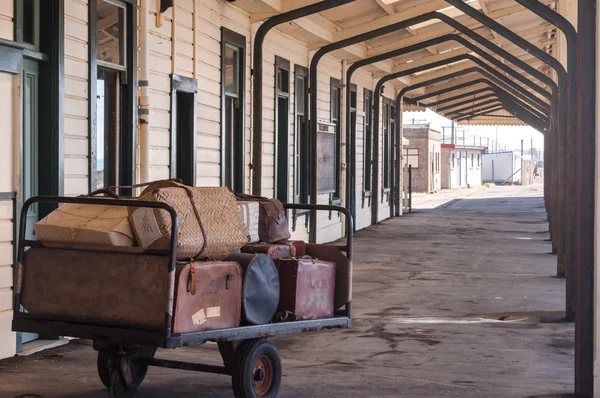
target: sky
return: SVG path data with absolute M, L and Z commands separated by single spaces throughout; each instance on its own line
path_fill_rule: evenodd
M 490 147 L 496 142 L 496 133 L 497 135 L 500 148 L 507 146 L 509 150 L 521 149 L 521 139 L 524 139 L 524 147 L 527 151 L 530 147 L 532 138 L 534 148 L 543 150 L 543 135 L 536 130 L 528 126 L 501 126 L 497 127 L 491 126 L 457 126 L 457 136 L 459 139 L 458 143 L 462 143 L 463 130 L 467 144 L 472 144 L 475 136 L 475 141 L 478 145 L 481 138 L 482 145 L 486 145 L 489 137 Z M 403 117 L 404 124 L 409 124 L 413 123 L 413 118 L 416 123 L 426 121 L 431 123 L 430 127 L 443 133 L 445 128 L 445 134 L 450 135 L 452 121 L 443 117 L 428 109 L 424 112 L 404 112 Z

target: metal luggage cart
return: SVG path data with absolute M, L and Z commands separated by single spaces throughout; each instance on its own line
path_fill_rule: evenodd
M 132 206 L 132 200 L 84 197 L 58 197 L 40 196 L 31 198 L 24 203 L 20 216 L 18 251 L 18 259 L 15 269 L 14 308 L 13 331 L 34 333 L 53 336 L 68 336 L 93 340 L 93 348 L 98 351 L 97 362 L 98 374 L 105 387 L 109 389 L 109 397 L 132 397 L 144 379 L 149 366 L 204 372 L 231 376 L 234 394 L 236 398 L 277 397 L 282 377 L 281 361 L 276 346 L 267 339 L 273 336 L 351 327 L 350 301 L 331 318 L 266 324 L 190 333 L 177 334 L 172 332 L 175 281 L 173 276 L 176 265 L 176 238 L 178 231 L 178 218 L 174 209 L 166 203 L 135 201 L 135 207 L 159 208 L 165 210 L 170 214 L 172 225 L 169 250 L 146 250 L 143 255 L 167 256 L 170 293 L 162 330 L 148 330 L 60 317 L 48 317 L 25 312 L 22 306 L 23 274 L 26 267 L 25 254 L 26 248 L 44 247 L 38 240 L 26 240 L 26 216 L 30 207 L 36 203 L 65 203 L 119 206 Z M 208 342 L 217 342 L 224 366 L 218 366 L 153 358 L 157 349 L 200 345 Z M 346 246 L 337 246 L 351 261 L 353 221 L 349 212 L 344 208 L 330 205 L 284 204 L 285 209 L 326 211 L 343 213 L 346 217 Z

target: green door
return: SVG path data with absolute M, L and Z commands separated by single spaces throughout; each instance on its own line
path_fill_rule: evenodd
M 23 80 L 22 85 L 23 111 L 23 132 L 22 175 L 23 181 L 22 192 L 24 201 L 33 196 L 38 194 L 38 104 L 38 90 L 39 68 L 37 62 L 30 60 L 24 60 Z M 33 225 L 39 220 L 38 205 L 31 206 L 27 214 L 26 235 L 26 239 L 34 239 Z M 23 344 L 38 338 L 38 334 L 28 333 L 21 333 L 21 343 Z

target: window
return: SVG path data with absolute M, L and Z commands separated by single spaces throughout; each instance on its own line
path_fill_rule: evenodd
M 364 153 L 363 166 L 363 192 L 371 192 L 371 180 L 372 146 L 372 91 L 364 89 L 364 138 L 363 149 Z
M 475 154 L 471 153 L 471 168 L 475 167 L 474 166 L 474 155 Z
M 308 203 L 308 174 L 309 156 L 308 149 L 309 140 L 307 128 L 308 128 L 308 69 L 295 64 L 294 75 L 295 80 L 294 93 L 295 127 L 294 136 L 294 203 Z
M 456 153 L 452 152 L 451 157 L 451 168 L 454 169 L 455 167 L 455 154 Z
M 171 145 L 170 174 L 171 178 L 181 178 L 185 185 L 196 186 L 196 116 L 197 80 L 173 74 L 171 77 Z
M 275 56 L 275 123 L 275 158 L 274 167 L 275 195 L 281 202 L 288 203 L 289 171 L 289 147 L 290 143 L 289 136 L 289 112 L 290 78 L 290 62 L 280 57 Z
M 22 16 L 23 20 L 22 25 L 22 39 L 27 48 L 37 51 L 40 51 L 40 0 L 22 0 L 23 6 Z
M 90 35 L 95 38 L 90 48 L 90 106 L 91 110 L 90 127 L 91 134 L 90 147 L 90 189 L 96 189 L 117 185 L 132 185 L 136 179 L 135 156 L 136 147 L 135 140 L 135 116 L 137 101 L 136 72 L 137 68 L 135 50 L 136 13 L 135 6 L 128 1 L 112 0 L 90 0 Z M 131 194 L 131 189 L 120 192 L 125 195 Z
M 335 191 L 332 196 L 335 198 L 340 198 L 340 174 L 341 152 L 340 150 L 341 146 L 341 93 L 342 85 L 340 80 L 331 78 L 330 83 L 330 94 L 331 98 L 330 105 L 330 112 L 331 122 L 335 124 Z
M 391 173 L 390 160 L 391 151 L 390 144 L 391 129 L 393 124 L 392 107 L 390 101 L 384 98 L 383 107 L 383 132 L 382 136 L 383 140 L 383 163 L 382 167 L 383 179 L 383 188 L 386 189 L 390 188 Z
M 18 45 L 0 44 L 0 68 L 3 73 L 11 74 L 13 79 L 20 79 L 19 103 L 14 104 L 16 109 L 20 111 L 21 129 L 14 138 L 18 154 L 14 173 L 21 176 L 19 184 L 13 188 L 21 193 L 22 197 L 14 202 L 14 211 L 19 214 L 24 200 L 36 195 L 62 196 L 64 177 L 64 103 L 63 99 L 64 85 L 64 12 L 61 0 L 15 0 L 1 3 L 14 11 L 14 24 L 4 25 L 6 35 L 14 28 L 14 40 Z M 55 209 L 57 205 L 52 203 L 36 203 L 30 207 L 26 217 L 25 239 L 34 239 L 34 224 Z M 39 335 L 31 333 L 16 333 L 16 352 L 22 352 L 22 344 L 37 339 Z M 4 95 L 12 99 L 12 93 L 6 91 Z M 4 141 L 1 145 L 10 145 Z
M 477 168 L 480 168 L 480 155 L 478 152 L 477 157 Z
M 404 163 L 404 167 L 408 167 L 410 165 L 413 169 L 418 168 L 419 168 L 419 149 L 417 148 L 404 148 L 403 153 Z
M 244 130 L 245 116 L 244 108 L 245 102 L 245 80 L 244 76 L 245 66 L 246 37 L 222 27 L 221 54 L 221 164 L 221 183 L 237 192 L 243 192 L 245 188 L 244 178 L 245 174 Z

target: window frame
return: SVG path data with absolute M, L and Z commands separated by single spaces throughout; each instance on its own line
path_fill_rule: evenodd
M 88 109 L 88 127 L 89 131 L 88 152 L 89 175 L 88 180 L 90 191 L 95 190 L 97 186 L 97 95 L 98 66 L 120 72 L 120 82 L 121 88 L 120 103 L 118 170 L 118 185 L 134 185 L 137 177 L 137 117 L 138 113 L 137 48 L 137 16 L 138 12 L 136 0 L 89 0 L 88 7 L 88 90 L 89 94 Z M 97 5 L 99 1 L 103 1 L 125 9 L 125 22 L 124 45 L 126 50 L 124 54 L 125 59 L 124 66 L 97 60 Z M 120 195 L 131 196 L 133 192 L 133 188 L 121 188 Z M 148 84 L 148 82 L 140 82 L 140 84 Z
M 290 139 L 289 135 L 290 97 L 291 86 L 290 82 L 291 74 L 291 65 L 290 61 L 279 56 L 275 56 L 274 65 L 274 148 L 274 165 L 273 169 L 274 181 L 274 196 L 285 204 L 289 199 L 289 147 Z M 287 102 L 287 120 L 285 132 L 279 131 L 279 100 L 281 99 Z M 279 86 L 279 71 L 287 73 L 287 92 Z M 287 170 L 281 174 L 280 170 Z
M 412 167 L 413 170 L 419 168 L 420 158 L 419 159 L 420 153 L 419 148 L 415 148 L 405 147 L 403 149 L 403 158 L 404 160 L 403 165 L 403 169 L 405 166 L 407 169 L 410 163 Z M 416 157 L 417 162 L 416 166 L 412 165 L 413 164 L 409 162 L 409 158 L 413 158 Z M 416 151 L 416 153 L 409 153 L 409 151 Z
M 196 179 L 197 165 L 196 166 L 197 139 L 197 80 L 195 79 L 175 74 L 171 74 L 171 92 L 170 141 L 170 178 L 184 177 L 184 182 L 187 183 L 185 176 L 192 180 L 191 186 L 196 186 Z M 185 137 L 179 134 L 177 114 L 178 110 L 177 99 L 177 93 L 192 94 L 194 106 L 192 112 L 192 129 L 191 134 Z M 184 175 L 178 170 L 182 159 L 186 170 Z M 177 155 L 180 150 L 183 156 L 179 158 Z M 188 145 L 179 145 L 184 143 Z
M 309 94 L 308 85 L 309 81 L 308 77 L 308 68 L 300 65 L 294 65 L 294 187 L 293 191 L 294 203 L 308 203 L 311 187 L 309 183 L 310 179 L 310 168 L 309 143 L 308 128 Z M 297 86 L 297 80 L 300 76 L 304 81 L 304 111 L 302 115 L 298 111 L 299 100 Z M 305 116 L 305 135 L 303 138 L 300 133 L 300 127 L 297 122 L 299 116 Z M 299 195 L 296 195 L 296 184 L 299 180 Z M 300 173 L 298 178 L 296 173 Z
M 336 147 L 336 167 L 335 171 L 336 183 L 335 192 L 330 195 L 330 204 L 341 204 L 341 149 L 342 121 L 342 90 L 343 86 L 341 80 L 331 77 L 330 80 L 330 122 L 336 124 L 336 141 L 335 139 Z M 334 108 L 333 106 L 334 100 L 338 100 L 337 107 L 337 114 L 334 113 Z M 338 94 L 337 98 L 334 97 L 334 88 L 337 90 Z
M 365 203 L 365 198 L 371 198 L 372 182 L 372 157 L 373 137 L 372 133 L 373 115 L 373 91 L 365 88 L 363 91 L 363 108 L 364 110 L 363 125 L 363 199 L 362 208 L 364 208 Z
M 39 70 L 37 119 L 38 145 L 38 195 L 64 196 L 64 44 L 64 0 L 47 0 L 39 2 L 39 14 L 45 17 L 39 19 L 39 51 L 33 50 L 28 44 L 23 42 L 23 0 L 14 0 L 14 32 L 14 41 L 0 39 L 0 71 L 20 76 L 22 88 L 24 81 L 24 59 L 38 61 Z M 23 204 L 23 196 L 14 192 L 0 192 L 0 198 L 14 199 L 13 213 L 14 219 L 13 263 L 17 264 L 18 252 L 18 233 L 20 225 L 19 215 Z M 23 97 L 19 102 L 19 137 L 15 137 L 21 152 L 23 148 Z M 57 207 L 57 204 L 38 203 L 38 212 L 40 220 Z M 16 332 L 16 352 L 22 352 L 23 333 Z M 24 166 L 21 158 L 14 172 L 22 175 Z M 23 193 L 23 178 L 19 183 L 18 191 Z M 48 339 L 56 336 L 43 336 Z
M 239 178 L 234 179 L 231 183 L 231 187 L 234 191 L 241 192 L 245 192 L 245 184 L 246 170 L 245 157 L 246 136 L 245 132 L 246 124 L 245 116 L 246 88 L 246 81 L 245 76 L 247 64 L 246 55 L 247 57 L 246 37 L 225 27 L 221 27 L 221 83 L 220 87 L 221 105 L 221 116 L 220 120 L 221 130 L 221 160 L 220 181 L 222 186 L 225 186 L 226 181 L 225 177 L 228 171 L 231 171 L 233 175 L 239 174 Z M 236 109 L 236 115 L 240 122 L 232 140 L 231 144 L 234 148 L 234 154 L 232 159 L 238 159 L 240 163 L 227 165 L 226 151 L 227 141 L 225 122 L 226 115 L 225 68 L 225 50 L 228 45 L 238 48 L 239 54 L 238 60 L 240 63 L 238 70 L 239 95 L 237 96 L 238 106 Z

